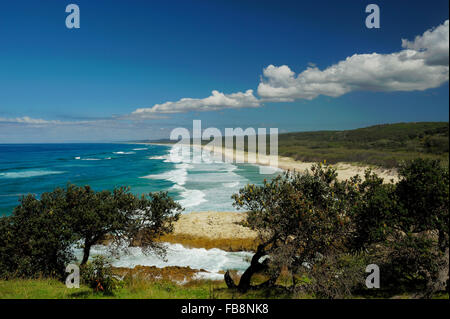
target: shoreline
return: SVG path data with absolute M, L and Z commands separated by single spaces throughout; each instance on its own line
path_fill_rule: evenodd
M 266 155 L 260 156 L 256 153 L 250 153 L 245 151 L 239 154 L 232 149 L 230 149 L 211 146 L 207 145 L 190 145 L 193 147 L 200 148 L 218 156 L 224 161 L 228 159 L 232 161 L 232 163 L 248 163 L 249 154 L 255 158 L 256 158 L 256 163 L 252 163 L 250 164 L 262 166 L 271 166 L 268 164 L 278 161 L 276 168 L 286 171 L 304 172 L 310 169 L 312 165 L 317 164 L 314 162 L 301 162 L 289 157 L 285 157 L 277 155 L 277 159 L 274 159 L 274 156 L 270 155 Z M 398 182 L 399 178 L 396 169 L 388 169 L 366 165 L 358 165 L 354 163 L 339 162 L 335 164 L 330 164 L 331 167 L 336 168 L 338 175 L 338 180 L 347 180 L 356 175 L 363 177 L 366 169 L 370 169 L 380 177 L 383 178 L 385 183 Z M 160 145 L 172 147 L 176 144 L 141 142 L 136 144 L 153 145 Z

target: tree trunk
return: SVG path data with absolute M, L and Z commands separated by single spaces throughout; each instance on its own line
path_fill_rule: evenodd
M 252 258 L 250 266 L 246 270 L 241 277 L 238 285 L 236 286 L 230 275 L 228 271 L 226 273 L 224 277 L 226 283 L 229 288 L 236 288 L 241 292 L 245 292 L 252 288 L 251 283 L 250 285 L 251 278 L 254 274 L 260 272 L 266 268 L 265 264 L 259 262 L 259 259 L 266 254 L 265 249 L 266 245 L 260 244 L 257 249 L 257 251 Z M 273 278 L 265 283 L 269 284 L 273 282 Z
M 230 275 L 229 271 L 227 271 L 224 276 L 225 282 L 227 286 L 227 287 L 232 289 L 236 288 L 236 285 Z
M 90 242 L 86 241 L 85 242 L 83 250 L 83 258 L 80 265 L 85 265 L 88 260 L 90 253 L 90 249 L 92 245 Z

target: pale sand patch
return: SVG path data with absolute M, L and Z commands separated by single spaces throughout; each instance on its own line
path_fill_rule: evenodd
M 253 159 L 253 163 L 265 166 L 273 166 L 285 170 L 289 170 L 299 172 L 304 172 L 311 169 L 312 165 L 317 164 L 312 162 L 305 162 L 297 161 L 292 158 L 272 155 L 263 155 L 259 156 L 257 153 L 247 152 L 237 152 L 232 149 L 223 148 L 206 145 L 201 145 L 202 149 L 209 152 L 215 156 L 223 160 L 228 159 L 238 163 L 249 163 L 249 157 Z M 384 182 L 390 183 L 392 179 L 395 183 L 399 180 L 397 171 L 394 169 L 385 169 L 377 167 L 361 166 L 349 163 L 336 163 L 329 166 L 336 168 L 339 180 L 346 180 L 356 175 L 364 176 L 365 170 L 369 168 L 380 177 L 384 179 Z
M 173 235 L 184 235 L 212 239 L 226 239 L 230 238 L 243 239 L 252 239 L 256 238 L 256 232 L 239 224 L 246 217 L 246 213 L 207 211 L 209 212 L 194 212 L 181 215 L 179 220 L 174 225 L 174 230 Z

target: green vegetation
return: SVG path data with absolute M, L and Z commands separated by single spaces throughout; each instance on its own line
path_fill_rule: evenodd
M 129 246 L 138 241 L 144 252 L 152 251 L 164 257 L 165 249 L 157 239 L 161 236 L 172 231 L 173 222 L 177 220 L 182 209 L 180 205 L 167 195 L 167 192 L 151 193 L 147 196 L 138 197 L 130 193 L 128 188 L 117 188 L 112 191 L 95 192 L 89 186 L 81 187 L 69 184 L 66 189 L 58 188 L 51 192 L 42 194 L 40 200 L 31 195 L 22 197 L 20 205 L 15 208 L 12 215 L 0 218 L 0 278 L 21 277 L 30 278 L 43 276 L 47 277 L 64 278 L 66 265 L 75 260 L 72 249 L 75 244 L 82 242 L 83 253 L 82 266 L 87 262 L 92 245 L 108 236 L 110 249 L 117 251 L 122 243 Z
M 0 299 L 8 299 L 12 298 L 17 299 L 102 299 L 106 298 L 129 299 L 203 299 L 209 298 L 212 284 L 207 282 L 200 282 L 193 285 L 182 286 L 170 281 L 156 281 L 142 280 L 138 282 L 131 282 L 118 289 L 112 294 L 98 292 L 85 285 L 77 289 L 69 289 L 61 281 L 54 279 L 46 279 L 13 279 L 5 281 L 0 281 Z
M 96 256 L 93 257 L 92 261 L 89 261 L 82 265 L 81 266 L 81 282 L 98 292 L 100 291 L 107 295 L 111 295 L 121 287 L 123 282 L 118 277 L 114 275 L 112 266 L 105 256 Z
M 13 279 L 6 281 L 0 281 L 0 299 L 110 299 L 232 299 L 277 298 L 292 298 L 293 296 L 275 291 L 254 291 L 244 294 L 234 291 L 230 291 L 223 282 L 203 281 L 195 281 L 182 285 L 169 281 L 159 280 L 157 281 L 144 279 L 126 283 L 112 294 L 106 294 L 101 292 L 97 292 L 88 287 L 83 285 L 78 289 L 68 289 L 61 281 L 54 279 Z
M 403 123 L 379 125 L 352 130 L 340 131 L 322 131 L 279 134 L 279 155 L 290 157 L 300 161 L 311 162 L 321 162 L 325 160 L 329 163 L 348 162 L 375 165 L 389 168 L 396 167 L 402 161 L 418 158 L 441 159 L 443 166 L 448 166 L 449 146 L 449 122 L 419 122 L 417 123 Z
M 163 192 L 137 198 L 124 188 L 96 193 L 89 188 L 70 185 L 66 188 L 43 194 L 39 200 L 31 196 L 24 197 L 12 216 L 0 218 L 0 298 L 382 298 L 397 297 L 448 298 L 449 250 L 449 170 L 437 160 L 418 158 L 403 163 L 398 167 L 399 183 L 388 183 L 368 169 L 363 177 L 356 176 L 344 181 L 337 180 L 336 168 L 321 164 L 314 165 L 307 173 L 287 172 L 260 186 L 248 185 L 233 196 L 235 206 L 248 212 L 245 225 L 258 232 L 257 247 L 247 270 L 240 277 L 231 271 L 225 273 L 224 282 L 215 282 L 192 280 L 181 286 L 156 274 L 153 269 L 135 273 L 112 267 L 106 259 L 98 257 L 81 264 L 82 289 L 70 290 L 63 285 L 65 265 L 73 261 L 72 248 L 76 242 L 82 241 L 89 257 L 90 244 L 105 238 L 117 249 L 116 243 L 135 244 L 164 255 L 159 239 L 172 231 L 172 226 L 182 208 Z M 381 289 L 366 289 L 366 266 L 370 264 L 378 265 L 381 272 Z M 193 278 L 193 270 L 176 268 L 168 271 L 186 278 Z
M 288 293 L 284 290 L 270 289 L 251 291 L 244 293 L 228 289 L 224 282 L 204 281 L 195 281 L 182 285 L 170 281 L 136 280 L 127 282 L 112 294 L 105 294 L 101 292 L 96 292 L 87 286 L 83 285 L 78 289 L 69 289 L 61 281 L 54 279 L 22 279 L 0 280 L 0 299 L 287 299 L 291 298 L 298 299 L 309 299 L 315 297 L 307 294 L 292 294 Z M 383 298 L 386 296 L 380 295 L 357 295 L 352 298 Z M 433 298 L 444 299 L 449 299 L 448 293 L 440 293 L 433 296 Z M 396 298 L 406 299 L 415 297 L 410 294 L 398 294 Z
M 321 298 L 343 298 L 355 294 L 365 294 L 365 265 L 377 264 L 382 271 L 381 290 L 376 292 L 384 295 L 413 292 L 425 298 L 448 288 L 449 254 L 448 211 L 449 197 L 449 172 L 436 161 L 419 159 L 404 164 L 399 168 L 400 180 L 397 184 L 385 184 L 381 178 L 367 170 L 363 180 L 359 175 L 345 181 L 338 181 L 336 170 L 328 166 L 316 165 L 305 174 L 287 172 L 269 182 L 265 181 L 262 186 L 248 185 L 233 196 L 235 206 L 248 211 L 247 225 L 258 232 L 260 242 L 249 267 L 239 279 L 238 285 L 228 271 L 224 276 L 228 287 L 244 292 L 257 289 L 275 287 L 293 292 L 302 292 Z M 285 271 L 293 277 L 289 284 L 280 285 L 280 276 Z M 265 281 L 256 284 L 252 283 L 252 277 L 262 272 L 266 277 Z
M 278 152 L 280 156 L 290 157 L 296 160 L 306 162 L 327 162 L 331 164 L 343 162 L 392 168 L 397 167 L 402 161 L 411 160 L 416 158 L 439 159 L 444 167 L 449 165 L 449 122 L 417 122 L 415 123 L 402 123 L 378 125 L 351 130 L 337 131 L 318 131 L 285 133 L 279 134 L 278 147 Z M 152 142 L 175 143 L 171 140 L 160 140 Z M 247 136 L 244 148 L 247 152 Z M 202 141 L 204 145 L 210 141 Z M 269 151 L 269 143 L 265 148 Z M 221 144 L 225 145 L 224 137 Z

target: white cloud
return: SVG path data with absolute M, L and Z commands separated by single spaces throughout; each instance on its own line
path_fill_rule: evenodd
M 327 68 L 322 71 L 318 67 L 311 66 L 297 76 L 288 66 L 284 65 L 279 67 L 270 65 L 263 70 L 264 77 L 258 87 L 258 94 L 265 101 L 292 101 L 296 99 L 313 99 L 320 95 L 337 97 L 349 92 L 358 90 L 373 91 L 405 91 L 424 90 L 437 87 L 449 80 L 449 20 L 434 29 L 426 31 L 423 35 L 416 37 L 414 41 L 401 40 L 404 50 L 390 54 L 355 54 L 338 63 Z
M 36 119 L 26 116 L 22 117 L 12 118 L 6 118 L 0 117 L 0 123 L 5 123 L 26 124 L 39 125 L 54 124 L 60 124 L 65 123 L 57 120 L 50 120 Z
M 42 119 L 32 118 L 28 116 L 22 116 L 24 117 L 8 118 L 0 117 L 0 123 L 12 124 L 23 125 L 44 126 L 51 125 L 77 125 L 93 123 L 97 124 L 102 121 L 70 121 L 50 120 L 46 120 Z
M 134 111 L 132 114 L 133 115 L 145 118 L 146 117 L 152 117 L 156 114 L 161 113 L 167 114 L 174 113 L 179 113 L 191 111 L 213 111 L 228 108 L 256 107 L 260 106 L 260 102 L 253 94 L 253 90 L 248 90 L 245 92 L 241 92 L 230 94 L 225 94 L 218 91 L 214 90 L 211 96 L 201 99 L 183 98 L 175 102 L 168 102 L 161 104 L 157 104 L 149 108 L 140 108 Z
M 413 58 L 424 59 L 426 64 L 448 66 L 449 64 L 449 20 L 446 20 L 445 22 L 437 27 L 427 31 L 422 35 L 416 36 L 415 40 L 411 42 L 405 39 L 402 39 L 402 47 L 406 49 L 414 50 Z
M 210 96 L 201 99 L 191 98 L 183 98 L 174 102 L 167 102 L 146 108 L 140 108 L 129 114 L 99 121 L 64 122 L 57 120 L 34 119 L 26 116 L 15 118 L 0 118 L 0 123 L 8 123 L 25 124 L 38 126 L 49 125 L 71 125 L 76 124 L 97 125 L 101 122 L 105 125 L 111 125 L 113 121 L 156 119 L 166 118 L 168 114 L 180 113 L 192 111 L 214 111 L 231 108 L 235 109 L 247 107 L 261 107 L 263 102 L 286 102 L 298 99 L 313 99 L 320 95 L 335 97 L 354 91 L 407 91 L 424 90 L 438 87 L 449 80 L 449 19 L 444 23 L 419 35 L 412 41 L 402 39 L 402 50 L 389 54 L 355 54 L 323 70 L 319 69 L 314 63 L 310 62 L 305 70 L 297 75 L 286 65 L 279 66 L 269 65 L 263 71 L 263 76 L 257 90 L 259 98 L 255 96 L 253 90 L 228 94 L 213 90 Z

